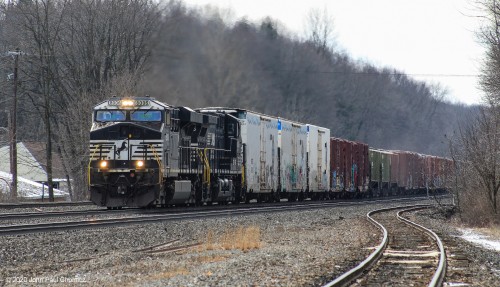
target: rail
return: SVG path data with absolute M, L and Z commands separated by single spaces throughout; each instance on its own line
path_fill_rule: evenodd
M 330 287 L 344 286 L 348 284 L 363 274 L 363 272 L 375 263 L 382 256 L 383 252 L 386 247 L 388 243 L 388 233 L 385 227 L 373 219 L 371 216 L 377 213 L 393 210 L 398 208 L 387 208 L 368 212 L 366 216 L 367 216 L 368 220 L 377 227 L 382 230 L 383 234 L 383 238 L 381 243 L 377 247 L 374 252 L 370 254 L 367 258 L 358 265 L 347 272 L 343 274 L 334 280 L 323 286 Z
M 368 220 L 377 227 L 383 231 L 383 238 L 381 243 L 377 247 L 367 258 L 358 265 L 325 285 L 325 287 L 331 287 L 346 286 L 354 280 L 359 277 L 374 264 L 380 259 L 388 243 L 388 237 L 387 230 L 381 224 L 374 220 L 371 216 L 377 213 L 385 212 L 398 209 L 407 208 L 399 212 L 398 213 L 398 219 L 427 233 L 433 238 L 435 239 L 438 244 L 440 251 L 440 259 L 438 267 L 431 281 L 428 286 L 432 287 L 441 285 L 443 281 L 446 269 L 446 258 L 442 242 L 436 234 L 430 230 L 424 227 L 410 221 L 400 216 L 400 213 L 421 209 L 430 208 L 433 206 L 427 205 L 416 205 L 412 206 L 404 206 L 387 208 L 371 211 L 367 213 Z
M 264 205 L 252 207 L 245 207 L 237 205 L 230 205 L 215 209 L 210 209 L 191 211 L 186 211 L 180 209 L 172 213 L 153 213 L 146 216 L 136 217 L 124 217 L 109 219 L 90 219 L 78 221 L 54 222 L 0 226 L 0 236 L 33 233 L 68 230 L 122 226 L 132 224 L 141 224 L 172 220 L 205 218 L 219 216 L 229 216 L 246 215 L 260 213 L 292 211 L 331 208 L 342 206 L 353 206 L 367 203 L 365 202 L 352 202 L 346 201 L 344 202 L 309 202 L 289 204 L 287 201 L 277 205 Z M 394 202 L 394 199 L 380 200 L 380 202 Z M 103 214 L 118 214 L 116 211 L 109 211 Z M 118 213 L 119 214 L 128 213 L 128 208 Z M 43 206 L 57 206 L 53 203 L 50 204 L 46 203 Z M 67 202 L 66 204 L 77 204 L 75 203 Z M 84 202 L 88 204 L 93 204 L 90 202 Z M 406 199 L 409 200 L 418 200 L 416 199 Z M 137 211 L 129 211 L 133 213 Z M 36 206 L 42 206 L 37 204 Z
M 397 216 L 399 220 L 416 228 L 431 236 L 437 243 L 440 253 L 439 263 L 435 273 L 431 281 L 428 286 L 431 287 L 437 286 L 441 286 L 444 280 L 446 272 L 446 255 L 445 250 L 443 244 L 441 240 L 437 234 L 431 230 L 425 227 L 411 221 L 401 216 L 402 213 L 423 209 L 431 207 L 429 206 L 425 207 L 419 207 L 408 209 L 398 212 Z

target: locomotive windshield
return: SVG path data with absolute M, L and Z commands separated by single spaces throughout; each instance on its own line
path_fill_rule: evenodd
M 122 121 L 145 122 L 161 122 L 162 118 L 162 111 L 154 110 L 156 111 L 146 110 L 137 110 L 133 111 L 117 110 L 97 110 L 95 116 L 95 121 L 100 122 L 118 122 Z
M 143 111 L 137 110 L 139 111 L 132 111 L 130 115 L 131 121 L 161 121 L 161 111 Z
M 127 118 L 126 117 L 125 111 L 115 110 L 100 110 L 102 111 L 97 111 L 96 116 L 96 121 L 100 121 L 104 122 L 109 121 L 123 121 Z

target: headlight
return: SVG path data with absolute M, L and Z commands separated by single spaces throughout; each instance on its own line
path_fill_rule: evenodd
M 134 101 L 132 100 L 122 100 L 121 103 L 122 106 L 125 107 L 133 107 L 134 105 Z
M 102 167 L 103 169 L 108 167 L 108 162 L 106 161 L 101 161 L 99 165 L 101 169 Z
M 139 168 L 143 168 L 144 166 L 144 161 L 140 160 L 138 161 L 136 161 L 136 167 Z

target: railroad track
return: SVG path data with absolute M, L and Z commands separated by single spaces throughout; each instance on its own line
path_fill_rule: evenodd
M 440 239 L 434 232 L 403 217 L 402 213 L 430 207 L 426 205 L 409 207 L 389 208 L 372 211 L 366 215 L 369 220 L 382 230 L 383 234 L 382 241 L 372 254 L 361 263 L 325 286 L 344 286 L 349 284 L 355 286 L 441 286 L 446 272 L 446 257 L 444 247 Z
M 491 284 L 480 283 L 471 281 L 475 276 L 473 268 L 473 262 L 468 257 L 456 236 L 444 233 L 439 235 L 446 249 L 447 268 L 443 286 L 467 286 L 480 285 L 487 286 Z M 414 217 L 412 213 L 410 217 Z
M 59 211 L 35 212 L 10 213 L 0 213 L 0 221 L 8 220 L 29 219 L 40 218 L 63 217 L 82 216 L 97 215 L 121 214 L 134 212 L 138 212 L 138 209 L 111 210 L 103 209 L 93 209 L 91 210 L 81 210 Z
M 398 198 L 394 199 L 385 199 L 377 201 L 358 201 L 354 202 L 350 201 L 344 202 L 314 202 L 287 204 L 267 206 L 235 206 L 235 208 L 224 208 L 200 210 L 194 209 L 190 211 L 182 211 L 178 208 L 178 212 L 160 213 L 142 213 L 140 217 L 134 216 L 116 218 L 98 219 L 94 218 L 90 219 L 59 222 L 28 224 L 16 224 L 0 226 L 0 236 L 44 232 L 71 230 L 79 229 L 100 228 L 131 225 L 135 224 L 154 223 L 166 221 L 197 219 L 211 217 L 215 217 L 245 215 L 268 212 L 275 212 L 292 211 L 322 208 L 328 208 L 340 206 L 354 206 L 377 202 L 392 203 L 402 201 L 422 200 L 419 198 L 405 199 Z M 67 216 L 67 213 L 55 213 L 54 216 Z M 108 214 L 109 211 L 101 211 L 100 214 Z M 35 215 L 45 217 L 46 213 Z M 115 213 L 120 211 L 110 211 L 110 213 Z M 75 212 L 72 214 L 79 214 Z M 126 210 L 121 211 L 126 212 Z
M 0 209 L 4 209 L 25 208 L 29 208 L 50 207 L 57 207 L 74 206 L 78 206 L 93 205 L 93 203 L 89 201 L 79 201 L 77 202 L 36 202 L 14 203 L 0 203 Z
M 22 212 L 0 213 L 0 221 L 11 220 L 42 218 L 68 217 L 97 215 L 108 215 L 133 213 L 137 214 L 160 213 L 176 213 L 190 211 L 201 211 L 218 209 L 223 210 L 243 208 L 248 205 L 213 205 L 215 206 L 195 207 L 174 207 L 150 209 L 130 208 L 115 210 L 101 209 L 79 210 L 58 211 Z M 421 200 L 425 197 L 413 197 L 406 197 L 388 198 L 380 199 L 376 198 L 362 199 L 355 201 L 353 201 L 361 204 L 383 202 L 391 201 L 389 202 Z M 264 203 L 256 204 L 252 204 L 253 207 L 280 206 L 316 204 L 316 201 L 305 201 L 303 202 L 297 202 L 293 203 L 289 202 L 285 202 L 269 204 Z M 354 202 L 351 200 L 339 200 L 335 201 L 325 201 L 328 202 L 335 202 L 339 204 L 350 204 Z

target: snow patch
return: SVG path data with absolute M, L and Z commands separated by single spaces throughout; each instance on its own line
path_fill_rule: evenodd
M 48 198 L 48 187 L 41 184 L 37 182 L 32 181 L 22 177 L 18 177 L 18 196 L 23 198 L 32 199 L 41 199 L 42 195 L 42 187 L 44 190 L 44 198 Z M 11 190 L 7 186 L 5 180 L 0 180 L 0 193 L 7 193 Z M 69 194 L 67 192 L 56 189 L 54 189 L 54 197 L 64 197 L 69 198 Z M 0 171 L 0 178 L 4 179 L 10 183 L 12 177 L 10 173 Z
M 468 241 L 479 245 L 485 248 L 499 252 L 500 252 L 500 241 L 498 240 L 493 240 L 491 239 L 486 235 L 478 233 L 476 230 L 472 229 L 459 229 L 462 233 L 461 239 L 462 238 Z

